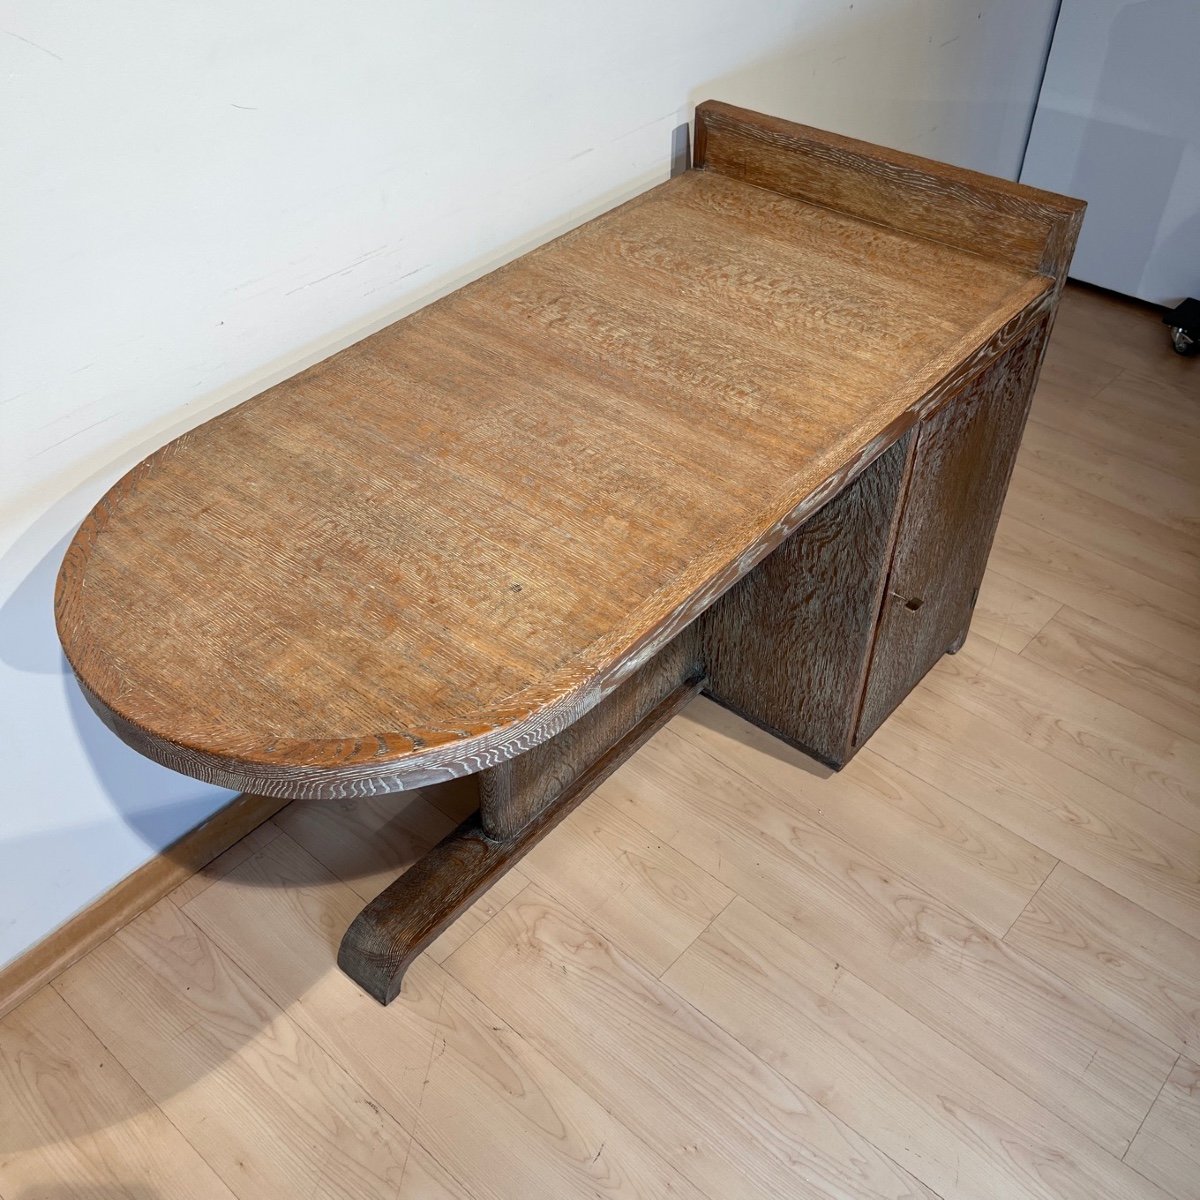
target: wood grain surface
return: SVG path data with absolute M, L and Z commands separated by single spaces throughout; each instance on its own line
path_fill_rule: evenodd
M 1181 1055 L 1127 1154 L 1127 1162 L 1179 1200 L 1200 1200 L 1200 1064 Z
M 1200 940 L 1185 933 L 1061 861 L 1005 937 L 1013 947 L 1080 987 L 1115 1011 L 1139 1023 L 1167 1046 L 1200 1056 Z
M 1007 351 L 959 395 L 948 400 L 922 422 L 920 428 L 868 679 L 854 744 L 861 745 L 949 648 L 957 649 L 965 638 L 1016 456 L 1048 330 L 1044 322 L 1032 329 L 1025 341 Z
M 872 1200 L 934 1200 L 934 1194 L 738 1041 L 563 907 L 556 899 L 530 887 L 446 962 L 449 973 L 479 996 L 525 1038 L 535 1040 L 574 1077 L 587 1079 L 588 1088 L 610 1111 L 619 1112 L 644 1141 L 674 1162 L 686 1177 L 713 1199 L 755 1200 L 768 1195 L 810 1200 L 846 1195 Z
M 152 1105 L 144 1091 L 89 1028 L 55 991 L 46 987 L 0 1023 L 0 1185 L 11 1200 L 36 1197 L 169 1196 L 184 1200 L 234 1200 L 235 1195 L 160 1109 Z M 47 1140 L 45 1110 L 52 1106 L 59 1141 Z M 131 1179 L 137 1180 L 138 1193 L 125 1190 Z
M 696 705 L 656 743 L 656 750 L 674 766 L 675 757 L 692 756 L 696 764 L 688 779 L 710 778 L 719 786 L 724 773 L 711 760 L 726 757 L 719 748 L 738 746 L 739 767 L 792 809 L 843 840 L 863 847 L 911 881 L 995 935 L 1003 936 L 1044 884 L 1056 862 L 1055 858 L 938 786 L 866 748 L 855 759 L 854 768 L 835 773 L 817 768 L 800 752 L 787 749 L 765 730 L 751 730 L 730 710 Z M 752 801 L 749 810 L 730 805 L 756 821 L 758 807 Z M 613 805 L 612 786 L 600 801 Z M 730 796 L 745 801 L 745 792 Z
M 547 806 L 554 802 L 578 780 L 684 685 L 696 690 L 695 682 L 703 677 L 699 640 L 692 625 L 680 634 L 597 705 L 554 738 L 479 775 L 481 828 L 489 838 L 503 841 L 516 836 Z
M 909 471 L 913 434 L 902 438 L 709 609 L 698 621 L 708 693 L 721 703 L 825 763 L 840 767 L 850 757 Z
M 1050 1110 L 1058 1111 L 1097 1144 L 1122 1154 L 1175 1057 L 1172 1050 L 1020 954 L 945 901 L 863 847 L 843 841 L 820 812 L 805 813 L 789 793 L 805 786 L 807 772 L 793 764 L 788 788 L 768 785 L 736 743 L 718 758 L 695 755 L 679 734 L 695 717 L 695 707 L 659 735 L 655 754 L 639 757 L 614 783 L 635 816 L 755 907 L 776 914 L 778 920 L 982 1064 L 1008 1078 Z M 634 798 L 655 795 L 652 809 Z
M 1159 1200 L 1161 1194 L 1132 1168 L 1103 1153 L 1096 1144 L 1048 1108 L 895 1004 L 847 965 L 810 944 L 744 900 L 738 898 L 664 976 L 672 989 L 713 1018 L 758 1057 L 771 1061 L 783 1077 L 806 1092 L 822 1096 L 829 1109 L 854 1128 L 870 1131 L 871 1139 L 900 1166 L 916 1173 L 942 1197 L 1012 1200 L 1017 1197 L 1087 1197 L 1091 1200 Z
M 716 101 L 707 101 L 697 106 L 694 163 L 785 195 L 830 207 L 885 226 L 1049 275 L 1062 287 L 1082 218 L 1083 203 L 1070 198 L 746 110 Z
M 63 975 L 54 986 L 177 1129 L 186 1129 L 188 1140 L 235 1195 L 284 1200 L 311 1194 L 366 1199 L 400 1189 L 410 1136 L 391 1114 L 379 1108 L 352 1075 L 289 1017 L 170 901 L 164 899 Z M 131 988 L 126 1002 L 112 1005 L 107 998 L 113 985 Z M 251 1132 L 254 1150 L 238 1149 L 242 1133 Z M 328 1119 L 332 1107 L 340 1116 Z
M 700 165 L 184 435 L 135 468 L 98 503 L 66 553 L 55 600 L 60 638 L 91 704 L 116 733 L 155 760 L 209 781 L 268 795 L 333 797 L 412 787 L 487 768 L 540 744 L 583 715 L 891 445 L 913 421 L 1016 342 L 1053 305 L 1062 237 L 1082 206 L 926 162 L 883 156 L 868 171 L 865 148 L 750 114 L 737 115 L 739 137 L 755 126 L 755 159 L 789 173 L 800 158 L 823 166 L 850 155 L 857 185 L 808 196 L 782 181 L 777 192 L 723 174 L 716 131 L 732 114 L 703 109 Z M 905 186 L 921 194 L 903 221 L 883 221 L 861 198 L 884 184 L 881 202 L 897 213 Z M 971 229 L 997 232 L 971 244 L 947 225 L 947 213 L 983 212 Z M 1020 253 L 993 253 L 996 242 L 1020 241 Z

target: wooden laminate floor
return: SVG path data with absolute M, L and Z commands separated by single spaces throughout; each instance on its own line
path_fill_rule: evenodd
M 1200 1166 L 1200 361 L 1176 358 L 1155 313 L 1090 291 L 1068 290 L 970 637 L 961 654 L 943 661 L 844 772 L 834 776 L 703 699 L 675 720 L 417 962 L 393 1006 L 377 1007 L 332 965 L 338 938 L 362 904 L 450 827 L 463 802 L 456 788 L 359 802 L 294 804 L 0 1022 L 0 1199 L 357 1198 L 784 1197 L 1199 1200 Z

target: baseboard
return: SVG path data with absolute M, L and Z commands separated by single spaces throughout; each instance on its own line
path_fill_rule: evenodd
M 211 862 L 289 803 L 282 799 L 253 795 L 241 795 L 140 867 L 0 971 L 0 1018 L 106 939 Z

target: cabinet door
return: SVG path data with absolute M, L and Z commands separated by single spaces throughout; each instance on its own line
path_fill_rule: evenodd
M 1039 324 L 1029 337 L 1000 356 L 986 371 L 931 413 L 921 424 L 908 490 L 867 681 L 855 743 L 861 745 L 945 652 L 965 637 L 1021 438 L 1044 341 L 1045 325 Z

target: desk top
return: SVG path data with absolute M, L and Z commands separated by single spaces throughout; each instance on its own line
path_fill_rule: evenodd
M 576 719 L 892 442 L 920 413 L 1046 309 L 1053 281 L 1042 273 L 707 170 L 691 170 L 183 435 L 135 468 L 98 503 L 67 552 L 55 601 L 63 646 L 94 707 L 121 736 L 160 761 L 204 779 L 259 792 L 333 795 L 417 785 L 482 768 L 527 748 Z

